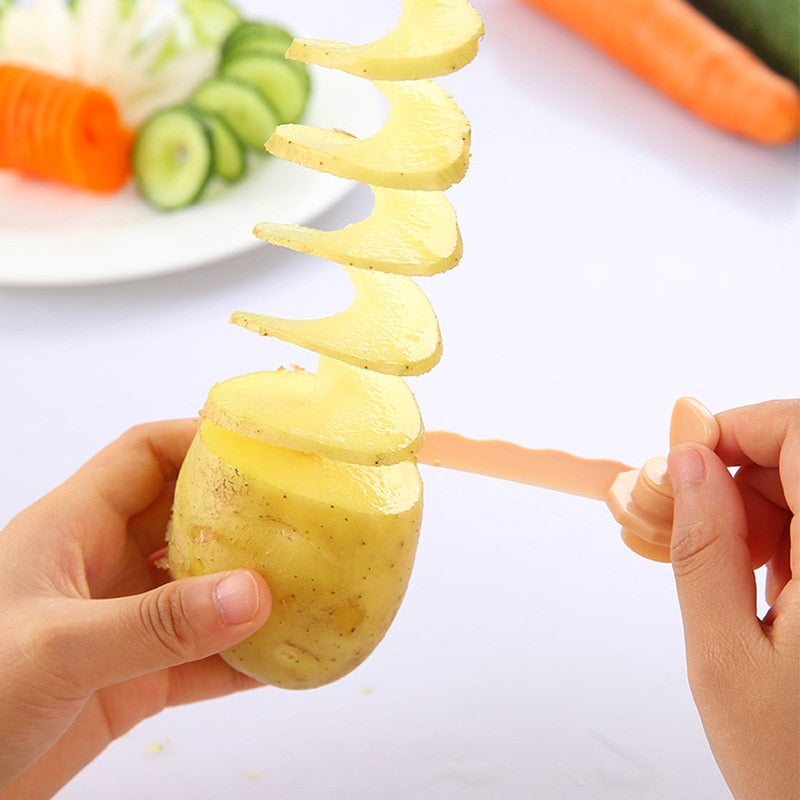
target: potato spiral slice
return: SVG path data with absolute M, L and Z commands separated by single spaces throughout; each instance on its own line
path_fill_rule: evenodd
M 429 276 L 452 269 L 461 258 L 463 246 L 454 209 L 443 192 L 388 189 L 384 187 L 370 186 L 374 199 L 373 212 L 364 219 L 339 230 L 325 231 L 303 226 L 268 222 L 258 223 L 253 230 L 256 236 L 272 244 L 313 255 L 345 265 L 411 276 Z
M 289 688 L 310 688 L 338 679 L 360 664 L 382 639 L 402 602 L 413 567 L 422 514 L 422 484 L 415 458 L 424 430 L 415 398 L 403 376 L 423 374 L 438 362 L 442 346 L 436 315 L 415 278 L 447 271 L 460 261 L 462 245 L 454 210 L 442 192 L 464 176 L 469 162 L 470 123 L 454 100 L 433 78 L 464 66 L 475 54 L 484 25 L 466 0 L 404 0 L 401 19 L 394 31 L 365 47 L 297 39 L 288 54 L 316 66 L 341 69 L 371 80 L 390 102 L 386 123 L 375 135 L 361 140 L 346 133 L 296 124 L 279 126 L 265 146 L 273 155 L 371 186 L 376 202 L 369 217 L 335 232 L 264 221 L 254 231 L 263 240 L 342 264 L 356 291 L 350 308 L 319 320 L 289 320 L 259 313 L 235 311 L 231 321 L 260 334 L 275 336 L 320 354 L 317 373 L 284 369 L 230 378 L 212 388 L 203 411 L 204 420 L 179 477 L 169 537 L 169 562 L 175 577 L 247 565 L 263 573 L 273 592 L 273 615 L 258 633 L 222 655 L 232 666 L 264 682 Z
M 334 41 L 299 38 L 290 45 L 287 57 L 303 62 L 337 69 L 374 80 L 405 80 L 440 76 L 460 69 L 475 57 L 484 28 L 480 15 L 463 0 L 403 0 L 403 12 L 397 27 L 376 41 L 363 45 L 352 45 Z

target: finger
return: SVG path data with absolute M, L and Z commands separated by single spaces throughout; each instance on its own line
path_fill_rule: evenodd
M 794 516 L 789 524 L 790 552 L 790 570 L 793 577 L 800 578 L 800 517 Z
M 768 564 L 765 591 L 766 600 L 769 605 L 773 605 L 782 591 L 789 582 L 792 576 L 790 565 L 790 539 L 787 529 L 779 541 L 775 551 Z
M 128 532 L 138 544 L 142 555 L 147 557 L 152 553 L 165 545 L 167 528 L 171 513 L 174 499 L 175 481 L 169 481 L 163 487 L 159 495 L 147 508 L 130 518 L 128 525 Z
M 86 693 L 149 673 L 200 660 L 217 653 L 245 639 L 265 623 L 271 610 L 271 596 L 263 577 L 248 570 L 237 570 L 228 573 L 199 576 L 173 581 L 143 594 L 129 597 L 103 600 L 78 600 L 60 604 L 58 617 L 50 623 L 58 629 L 41 658 L 58 664 L 59 678 L 80 693 Z
M 214 698 L 263 685 L 232 669 L 217 655 L 194 663 L 182 665 L 154 680 L 153 676 L 143 676 L 137 679 L 112 686 L 91 696 L 73 721 L 69 728 L 31 768 L 14 782 L 12 794 L 16 797 L 52 797 L 74 776 L 77 769 L 89 763 L 105 749 L 113 739 L 123 735 L 141 721 L 169 706 Z
M 791 513 L 787 508 L 779 476 L 777 470 L 748 465 L 739 469 L 734 479 L 742 500 L 746 515 L 748 534 L 747 540 L 751 555 L 751 565 L 755 569 L 770 561 L 775 553 L 781 539 L 788 530 L 788 525 L 791 519 Z
M 779 471 L 774 468 L 765 468 L 754 464 L 750 464 L 739 468 L 736 472 L 734 479 L 741 489 L 745 483 L 748 488 L 762 496 L 766 501 L 785 512 L 789 511 Z
M 94 598 L 118 597 L 142 593 L 170 579 L 168 570 L 160 569 L 160 562 L 167 553 L 166 535 L 174 496 L 174 481 L 169 481 L 158 497 L 148 508 L 129 519 L 127 527 L 128 536 L 119 535 L 114 538 L 111 534 L 114 529 L 122 533 L 125 528 L 120 524 L 110 528 L 109 524 L 92 526 L 96 532 L 93 536 L 85 532 L 81 539 L 80 546 L 83 554 L 89 595 Z M 103 521 L 95 514 L 93 522 Z
M 160 712 L 163 708 L 207 700 L 264 685 L 230 667 L 218 654 L 196 661 L 190 662 L 156 674 L 145 674 L 133 679 L 111 685 L 92 696 L 91 701 L 84 706 L 83 712 L 92 715 L 97 712 L 103 715 L 112 739 L 121 736 L 144 719 Z M 95 719 L 89 726 L 89 730 L 98 725 Z M 99 705 L 98 709 L 92 710 L 93 703 Z
M 782 446 L 790 429 L 798 424 L 800 413 L 800 402 L 792 400 L 774 400 L 728 410 L 715 415 L 720 428 L 720 439 L 715 450 L 726 463 L 755 463 L 768 467 L 777 467 Z
M 182 705 L 215 698 L 238 692 L 263 686 L 260 682 L 234 669 L 217 655 L 198 662 L 181 665 L 170 672 L 169 681 L 169 688 L 166 700 L 168 706 Z
M 779 468 L 788 506 L 795 514 L 800 508 L 800 425 L 800 400 L 776 400 L 722 412 L 716 416 L 720 429 L 720 439 L 715 451 L 727 465 L 741 465 L 753 463 L 762 467 Z
M 65 483 L 66 494 L 72 493 L 78 503 L 100 498 L 104 510 L 124 520 L 144 510 L 159 497 L 165 484 L 175 479 L 191 442 L 197 430 L 197 420 L 184 419 L 148 423 L 134 426 L 92 458 Z
M 691 661 L 735 659 L 738 642 L 760 633 L 756 612 L 756 589 L 747 542 L 746 514 L 738 490 L 726 467 L 714 453 L 701 445 L 679 445 L 669 455 L 669 475 L 675 496 L 671 556 L 684 625 L 687 653 Z

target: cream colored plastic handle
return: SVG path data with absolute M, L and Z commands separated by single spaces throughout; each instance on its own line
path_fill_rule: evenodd
M 621 473 L 613 483 L 606 499 L 607 504 L 617 522 L 621 525 L 623 542 L 638 554 L 649 559 L 665 562 L 670 562 L 670 544 L 673 516 L 673 495 L 667 472 L 667 460 L 661 457 L 651 459 L 640 469 Z M 713 449 L 719 440 L 719 427 L 715 417 L 698 401 L 693 398 L 681 398 L 675 404 L 671 419 L 669 440 L 670 448 L 683 443 L 696 442 Z

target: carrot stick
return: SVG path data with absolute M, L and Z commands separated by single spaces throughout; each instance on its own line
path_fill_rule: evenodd
M 131 171 L 130 152 L 133 134 L 121 124 L 116 102 L 103 90 L 16 64 L 0 63 L 0 168 L 10 168 L 23 174 L 66 183 L 79 188 L 100 192 L 115 192 L 128 181 Z
M 548 14 L 577 33 L 646 81 L 706 121 L 724 130 L 764 144 L 784 144 L 796 139 L 800 133 L 800 91 L 792 82 L 774 72 L 744 46 L 683 0 L 524 0 L 529 4 Z

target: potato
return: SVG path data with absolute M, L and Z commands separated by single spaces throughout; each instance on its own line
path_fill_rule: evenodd
M 261 314 L 235 312 L 230 321 L 263 335 L 272 335 L 361 368 L 396 376 L 421 374 L 431 369 L 439 360 L 442 350 L 440 332 L 435 313 L 429 300 L 412 278 L 345 266 L 355 289 L 355 296 L 349 308 L 322 319 L 306 320 L 285 319 Z
M 349 673 L 368 656 L 384 636 L 404 597 L 413 566 L 422 513 L 422 483 L 413 460 L 382 467 L 359 466 L 269 445 L 238 435 L 203 421 L 180 474 L 169 535 L 169 563 L 175 578 L 248 566 L 263 574 L 273 593 L 273 615 L 258 633 L 222 654 L 233 667 L 265 683 L 292 689 L 314 688 Z
M 254 227 L 255 235 L 266 242 L 350 266 L 410 276 L 431 276 L 454 268 L 461 258 L 463 245 L 454 208 L 444 193 L 439 191 L 405 190 L 370 186 L 374 199 L 373 209 L 366 218 L 337 230 L 322 230 L 294 224 L 261 222 Z
M 426 78 L 444 75 L 461 68 L 475 57 L 484 28 L 480 15 L 464 0 L 404 0 L 400 20 L 395 28 L 377 40 L 363 45 L 352 45 L 335 41 L 300 38 L 292 43 L 286 55 L 291 59 L 337 69 L 374 80 L 396 80 Z
M 203 416 L 212 422 L 231 431 L 266 443 L 363 465 L 389 464 L 413 457 L 419 447 L 423 434 L 422 420 L 416 400 L 408 385 L 401 378 L 351 366 L 335 359 L 321 357 L 316 374 L 299 369 L 256 372 L 228 379 L 213 386 L 202 411 Z
M 375 82 L 376 87 L 384 94 L 390 105 L 385 125 L 372 136 L 360 139 L 340 130 L 296 124 L 279 125 L 267 141 L 266 150 L 277 157 L 323 172 L 364 183 L 398 189 L 425 190 L 445 190 L 463 178 L 469 163 L 471 131 L 469 121 L 450 95 L 432 79 L 394 82 Z
M 452 97 L 431 78 L 458 68 L 473 57 L 484 25 L 466 0 L 405 0 L 399 27 L 377 42 L 360 48 L 344 45 L 334 53 L 306 39 L 295 48 L 297 59 L 373 77 L 390 104 L 385 125 L 363 140 L 339 130 L 292 124 L 279 126 L 265 145 L 274 156 L 371 186 L 376 202 L 369 217 L 337 231 L 324 232 L 297 225 L 258 223 L 254 232 L 264 240 L 339 262 L 356 288 L 352 304 L 345 310 L 318 320 L 289 320 L 258 313 L 235 312 L 232 321 L 262 335 L 275 336 L 320 354 L 317 373 L 285 369 L 240 375 L 212 386 L 202 412 L 203 420 L 179 475 L 169 533 L 169 567 L 175 577 L 249 567 L 263 574 L 273 593 L 273 613 L 260 632 L 222 654 L 233 667 L 263 682 L 292 689 L 317 687 L 346 675 L 372 652 L 388 629 L 405 595 L 414 561 L 422 514 L 422 485 L 415 458 L 423 438 L 423 423 L 416 400 L 403 375 L 419 375 L 436 365 L 441 353 L 440 329 L 433 308 L 414 279 L 451 269 L 461 257 L 462 244 L 454 210 L 442 192 L 463 177 L 469 164 L 470 123 Z

